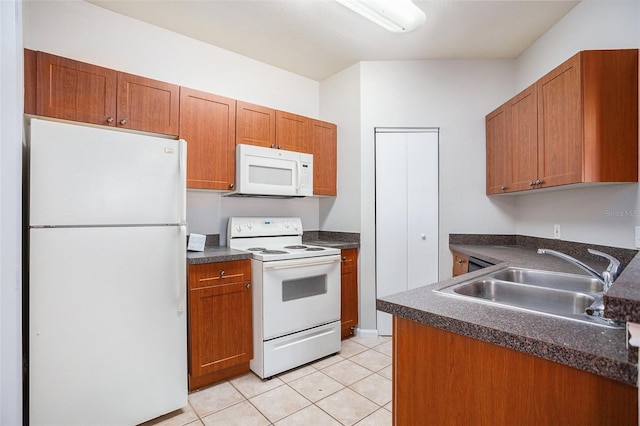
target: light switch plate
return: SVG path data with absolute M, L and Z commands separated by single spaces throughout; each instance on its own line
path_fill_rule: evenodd
M 554 238 L 557 239 L 561 239 L 561 225 L 557 224 L 555 224 L 554 227 Z

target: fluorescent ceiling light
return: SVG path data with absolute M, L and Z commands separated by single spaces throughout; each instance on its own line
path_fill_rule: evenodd
M 386 29 L 390 31 L 399 33 L 412 31 L 425 23 L 426 19 L 424 12 L 420 9 L 410 0 L 335 0 L 339 3 Z

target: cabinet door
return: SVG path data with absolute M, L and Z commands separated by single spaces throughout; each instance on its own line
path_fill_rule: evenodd
M 139 76 L 118 72 L 117 81 L 117 127 L 178 136 L 179 111 L 179 86 Z
M 37 114 L 49 117 L 95 124 L 115 126 L 116 108 L 116 71 L 101 67 L 37 51 L 37 88 L 36 92 Z
M 537 84 L 538 124 L 538 177 L 542 182 L 542 186 L 553 186 L 581 182 L 582 178 L 583 145 L 582 132 L 582 101 L 580 61 L 580 56 L 576 55 L 539 80 Z
M 306 153 L 311 152 L 309 149 L 309 142 L 311 130 L 311 120 L 307 117 L 302 116 L 281 111 L 276 111 L 276 144 L 278 149 L 281 149 Z
M 24 49 L 24 114 L 36 114 L 37 112 L 36 98 L 37 82 L 37 52 L 29 49 Z
M 317 120 L 311 120 L 312 146 L 312 153 L 314 157 L 314 177 L 313 181 L 314 185 L 313 195 L 318 195 L 337 196 L 337 125 Z
M 180 130 L 179 137 L 187 141 L 188 154 L 187 159 L 187 188 L 227 190 L 233 188 L 235 177 L 235 126 L 236 104 L 235 100 L 187 88 L 180 87 Z
M 452 276 L 455 277 L 464 274 L 468 272 L 468 256 L 462 253 L 452 250 L 453 260 L 453 269 Z
M 507 139 L 509 147 L 509 166 L 510 174 L 508 183 L 509 191 L 519 191 L 535 188 L 538 177 L 538 144 L 537 99 L 536 85 L 528 88 L 507 102 Z
M 247 102 L 237 101 L 236 108 L 237 108 L 236 121 L 236 144 L 245 144 L 275 148 L 276 138 L 276 127 L 275 110 L 261 106 L 248 103 Z
M 486 194 L 495 194 L 509 191 L 513 189 L 508 185 L 510 172 L 509 168 L 510 160 L 509 144 L 507 138 L 507 116 L 506 112 L 507 107 L 506 103 L 486 116 Z
M 346 249 L 341 251 L 342 258 L 341 267 L 341 337 L 344 338 L 354 335 L 355 328 L 358 322 L 358 291 L 357 268 L 357 249 Z
M 189 340 L 190 344 L 189 357 L 190 376 L 196 377 L 216 372 L 251 360 L 253 356 L 252 345 L 252 331 L 250 269 L 250 261 L 227 262 L 199 265 L 190 265 L 189 270 Z

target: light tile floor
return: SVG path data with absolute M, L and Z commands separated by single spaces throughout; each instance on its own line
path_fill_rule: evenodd
M 183 426 L 248 425 L 263 426 L 271 425 L 282 426 L 306 425 L 323 426 L 357 425 L 362 426 L 387 426 L 392 424 L 391 407 L 391 339 L 387 337 L 367 338 L 356 337 L 342 341 L 341 351 L 337 354 L 280 374 L 269 380 L 262 380 L 252 372 L 194 392 L 189 395 L 189 406 L 148 422 L 143 425 Z

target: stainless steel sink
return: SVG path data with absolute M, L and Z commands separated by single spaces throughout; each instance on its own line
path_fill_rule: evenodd
M 585 313 L 586 309 L 602 294 L 602 283 L 591 277 L 578 275 L 510 267 L 467 281 L 437 290 L 436 292 L 477 302 L 486 303 L 585 322 L 603 326 L 616 328 L 620 327 L 605 320 Z
M 572 274 L 549 272 L 551 271 L 533 270 L 518 268 L 508 268 L 491 274 L 490 277 L 496 280 L 506 281 L 516 283 L 526 284 L 534 286 L 544 287 L 572 291 L 592 293 L 603 292 L 603 283 L 592 277 Z

